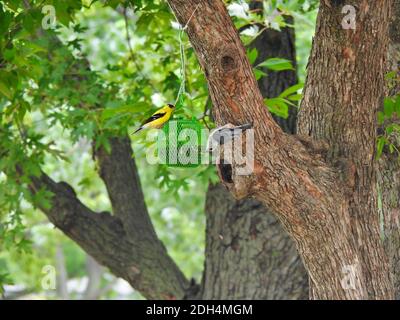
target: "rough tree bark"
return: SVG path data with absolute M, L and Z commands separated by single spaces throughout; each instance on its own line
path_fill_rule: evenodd
M 218 184 L 209 188 L 206 204 L 207 225 L 206 234 L 206 257 L 201 296 L 204 299 L 308 299 L 308 282 L 305 270 L 292 240 L 288 236 L 276 218 L 259 201 L 250 199 L 242 200 L 235 200 L 222 185 Z
M 385 241 L 385 247 L 390 261 L 391 271 L 394 277 L 395 293 L 396 299 L 400 299 L 400 204 L 399 200 L 400 188 L 400 168 L 398 159 L 396 154 L 390 154 L 389 150 L 384 150 L 383 155 L 379 161 L 378 180 L 378 185 L 381 192 L 382 206 L 382 214 L 384 221 L 382 235 Z M 397 83 L 392 87 L 388 88 L 386 95 L 393 96 L 400 94 L 400 0 L 394 0 L 392 19 L 390 29 L 390 38 L 388 60 L 388 72 L 393 71 L 397 73 Z M 395 135 L 393 143 L 399 144 L 399 138 Z M 393 120 L 399 124 L 399 118 Z
M 348 198 L 350 220 L 349 226 L 355 242 L 354 246 L 358 253 L 358 258 L 353 264 L 364 277 L 364 288 L 367 297 L 385 296 L 389 297 L 389 280 L 385 273 L 389 274 L 387 259 L 380 240 L 376 185 L 376 163 L 374 156 L 377 129 L 376 112 L 382 103 L 385 87 L 384 81 L 386 54 L 388 50 L 388 33 L 390 18 L 391 1 L 385 1 L 381 4 L 358 1 L 357 6 L 357 21 L 356 30 L 344 30 L 339 27 L 343 17 L 341 13 L 342 4 L 321 5 L 317 28 L 317 34 L 310 59 L 310 66 L 308 70 L 308 81 L 298 123 L 299 133 L 310 136 L 316 140 L 323 139 L 327 141 L 330 147 L 326 160 L 333 165 L 345 159 L 346 179 L 350 179 L 349 183 L 350 187 Z M 374 11 L 374 6 L 378 6 L 381 11 Z M 387 282 L 387 286 L 381 286 L 381 281 Z M 336 73 L 332 73 L 332 68 L 337 69 Z M 321 64 L 329 67 L 321 68 Z M 379 42 L 376 37 L 382 37 Z
M 354 1 L 357 11 L 357 32 L 342 29 L 342 1 L 326 1 L 321 4 L 298 127 L 301 135 L 296 138 L 285 134 L 275 123 L 265 107 L 243 47 L 222 1 L 168 0 L 181 24 L 185 25 L 197 5 L 197 11 L 188 25 L 188 35 L 207 78 L 215 113 L 215 118 L 218 125 L 229 123 L 238 124 L 253 122 L 255 143 L 254 158 L 255 167 L 252 175 L 245 177 L 237 175 L 235 164 L 219 166 L 225 184 L 236 197 L 253 196 L 272 209 L 296 243 L 310 277 L 311 297 L 317 299 L 381 299 L 394 297 L 394 287 L 390 276 L 388 259 L 380 239 L 376 200 L 376 162 L 374 158 L 376 131 L 376 113 L 384 94 L 384 76 L 388 39 L 389 19 L 393 1 Z M 344 271 L 353 266 L 352 276 L 356 288 L 349 288 L 343 284 Z
M 272 213 L 260 202 L 253 199 L 235 200 L 226 188 L 219 184 L 210 186 L 207 193 L 205 211 L 207 223 L 206 236 L 205 268 L 202 283 L 201 298 L 209 299 L 308 299 L 308 280 L 306 272 L 293 242 Z M 279 31 L 268 29 L 264 30 L 249 47 L 257 49 L 258 53 L 257 64 L 271 57 L 281 57 L 296 62 L 294 30 L 288 27 Z M 297 71 L 269 72 L 265 70 L 269 74 L 258 81 L 263 97 L 275 97 L 287 88 L 297 83 Z M 294 133 L 295 129 L 297 109 L 291 107 L 288 119 L 274 117 L 275 121 L 288 133 Z

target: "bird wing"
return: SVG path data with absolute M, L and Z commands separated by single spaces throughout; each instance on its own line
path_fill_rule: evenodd
M 214 132 L 212 135 L 212 139 L 213 139 L 219 143 L 220 145 L 233 139 L 238 136 L 243 132 L 241 129 L 231 128 L 224 128 Z
M 142 125 L 146 124 L 153 121 L 161 118 L 166 115 L 166 112 L 161 112 L 163 113 L 156 113 L 154 114 L 143 122 Z
M 208 139 L 207 144 L 206 150 L 210 150 L 234 139 L 240 135 L 246 130 L 251 128 L 253 124 L 246 124 L 234 127 L 233 127 L 229 124 L 228 124 L 211 131 L 211 132 Z
M 226 129 L 228 125 L 226 125 L 215 129 L 210 132 L 207 142 L 206 149 L 207 151 L 211 151 L 216 147 L 220 145 L 221 135 L 221 131 L 224 129 Z

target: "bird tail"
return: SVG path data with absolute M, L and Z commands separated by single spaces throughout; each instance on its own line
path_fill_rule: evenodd
M 132 132 L 131 131 L 131 135 L 135 134 L 143 129 L 143 126 L 140 127 L 136 130 Z
M 253 124 L 252 123 L 248 123 L 246 124 L 240 125 L 234 128 L 235 129 L 246 130 L 252 128 Z

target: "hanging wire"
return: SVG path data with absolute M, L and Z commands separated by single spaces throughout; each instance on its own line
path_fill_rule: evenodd
M 186 82 L 186 68 L 185 51 L 183 41 L 183 35 L 200 4 L 199 2 L 197 5 L 190 16 L 186 24 L 182 27 L 177 18 L 168 1 L 167 2 L 173 14 L 174 14 L 175 18 L 179 25 L 179 39 L 180 61 L 181 64 L 180 69 L 180 79 L 181 83 L 180 86 L 175 103 L 176 109 L 180 108 L 183 106 L 183 102 L 184 96 L 186 92 L 185 84 Z
M 185 93 L 186 87 L 185 89 L 186 77 L 186 68 L 185 53 L 184 46 L 182 38 L 183 37 L 184 29 L 180 28 L 179 36 L 179 40 L 180 60 L 181 64 L 180 69 L 180 79 L 181 83 L 180 86 L 175 103 L 176 107 L 178 103 L 178 102 L 183 102 L 183 98 L 186 92 Z M 179 106 L 180 108 L 182 103 Z

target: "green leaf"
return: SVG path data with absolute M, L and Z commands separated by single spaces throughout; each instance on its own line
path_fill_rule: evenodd
M 386 133 L 388 136 L 393 133 L 393 132 L 395 129 L 395 127 L 393 126 L 388 126 L 386 129 Z
M 303 95 L 301 94 L 296 94 L 292 95 L 286 98 L 289 100 L 292 101 L 300 101 L 303 97 Z
M 130 105 L 125 105 L 120 107 L 108 108 L 104 109 L 102 113 L 101 118 L 103 121 L 110 118 L 122 113 L 127 114 L 142 112 L 149 110 L 149 106 L 147 103 L 143 102 L 137 102 L 137 103 Z
M 292 86 L 283 91 L 278 97 L 285 98 L 295 93 L 300 90 L 304 87 L 304 85 L 303 83 L 299 83 L 297 84 Z M 295 101 L 297 101 L 296 99 Z
M 7 2 L 7 6 L 13 10 L 14 11 L 16 11 L 19 7 L 21 3 L 22 0 L 7 0 L 9 1 L 5 1 Z
M 268 75 L 264 72 L 256 68 L 253 68 L 253 70 L 256 80 L 258 80 L 265 76 L 266 76 Z
M 400 93 L 396 98 L 394 105 L 394 109 L 398 117 L 400 117 Z
M 149 26 L 152 21 L 153 17 L 153 15 L 145 13 L 140 16 L 136 23 L 136 26 L 138 34 L 145 34 L 148 29 Z
M 247 50 L 247 56 L 249 60 L 250 64 L 254 64 L 258 56 L 258 52 L 256 48 L 254 48 L 250 50 Z
M 386 138 L 384 137 L 379 137 L 377 143 L 377 158 L 378 160 L 381 156 L 383 151 L 383 149 L 386 143 Z
M 4 294 L 4 289 L 3 285 L 7 284 L 10 285 L 14 284 L 13 280 L 11 278 L 9 273 L 0 273 L 0 296 Z
M 276 71 L 290 70 L 294 70 L 294 69 L 290 60 L 285 59 L 281 58 L 270 58 L 261 63 L 256 66 L 259 67 L 265 67 L 271 70 Z
M 378 124 L 383 124 L 385 120 L 385 116 L 383 112 L 379 111 L 377 115 L 378 119 Z
M 110 6 L 111 8 L 116 9 L 118 5 L 119 5 L 121 1 L 117 0 L 107 0 L 105 4 L 106 5 Z
M 24 15 L 23 22 L 23 27 L 30 33 L 34 31 L 34 20 L 32 16 L 28 10 L 27 14 Z
M 276 115 L 286 119 L 288 116 L 288 109 L 289 107 L 286 100 L 281 98 L 271 98 L 269 99 L 264 99 L 264 102 L 270 112 Z
M 13 16 L 10 12 L 6 11 L 3 8 L 3 6 L 0 2 L 0 35 L 2 35 L 6 33 L 12 20 L 12 16 Z
M 97 136 L 95 146 L 95 150 L 97 150 L 101 147 L 105 147 L 104 148 L 109 155 L 111 152 L 111 146 L 108 137 L 103 134 Z
M 10 90 L 9 86 L 0 80 L 0 93 L 6 97 L 7 99 L 12 100 L 13 96 L 13 92 Z
M 385 75 L 385 79 L 388 80 L 394 79 L 397 75 L 398 74 L 394 71 L 392 71 L 390 72 Z
M 388 97 L 384 99 L 384 113 L 386 117 L 390 118 L 392 115 L 395 109 L 395 104 L 393 100 L 390 98 Z

